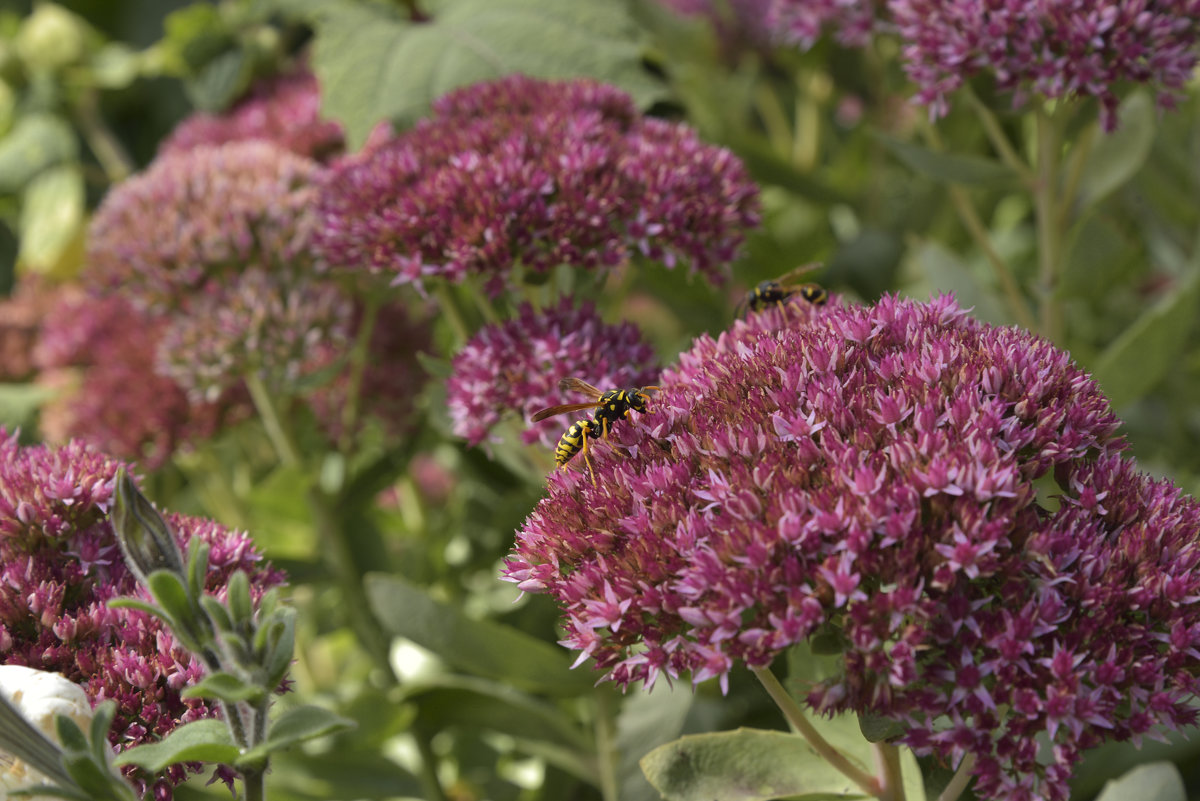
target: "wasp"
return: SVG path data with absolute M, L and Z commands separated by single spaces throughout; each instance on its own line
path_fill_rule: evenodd
M 794 269 L 774 280 L 762 281 L 749 291 L 739 304 L 737 312 L 739 317 L 743 308 L 753 312 L 758 312 L 773 304 L 783 307 L 783 303 L 796 295 L 815 306 L 824 305 L 828 300 L 828 291 L 816 283 L 791 283 L 794 279 L 819 267 L 819 263 L 807 263 Z
M 592 400 L 582 403 L 555 405 L 536 412 L 530 419 L 535 423 L 556 415 L 589 409 L 596 409 L 591 419 L 581 419 L 572 424 L 560 439 L 555 451 L 556 466 L 563 467 L 578 453 L 582 451 L 594 484 L 595 477 L 588 453 L 588 440 L 598 437 L 607 440 L 613 425 L 619 420 L 627 418 L 631 411 L 646 412 L 650 391 L 658 391 L 659 387 L 651 386 L 603 391 L 581 379 L 572 377 L 561 379 L 558 387 L 565 392 L 575 391 L 589 396 Z

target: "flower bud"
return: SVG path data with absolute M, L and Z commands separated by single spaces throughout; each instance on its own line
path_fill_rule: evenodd
M 16 47 L 18 54 L 30 72 L 54 71 L 78 62 L 84 54 L 87 30 L 87 25 L 82 19 L 57 4 L 44 3 L 37 6 L 33 12 L 22 24 L 16 38 Z
M 146 584 L 147 576 L 157 570 L 167 570 L 181 577 L 185 577 L 182 553 L 167 523 L 149 501 L 140 493 L 127 473 L 121 468 L 115 478 L 114 505 L 111 517 L 119 546 L 128 566 L 142 584 Z

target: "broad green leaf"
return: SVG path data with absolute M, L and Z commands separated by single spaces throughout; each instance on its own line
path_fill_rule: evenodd
M 863 714 L 858 716 L 860 730 L 865 739 L 872 743 L 885 741 L 899 736 L 905 733 L 906 729 L 903 725 L 892 719 L 870 714 Z
M 249 765 L 264 759 L 273 752 L 285 749 L 304 741 L 352 728 L 356 725 L 353 721 L 338 715 L 324 708 L 312 705 L 307 705 L 289 709 L 271 723 L 266 739 L 258 746 L 248 751 L 235 761 L 237 765 Z
M 648 782 L 639 765 L 641 758 L 657 747 L 679 736 L 695 699 L 695 693 L 688 687 L 659 682 L 650 693 L 639 688 L 630 690 L 623 698 L 616 722 L 616 746 L 619 756 L 617 779 L 620 788 L 619 797 L 623 801 L 658 801 L 659 795 Z
M 458 669 L 483 677 L 504 681 L 519 689 L 548 695 L 576 695 L 590 690 L 598 676 L 586 668 L 573 671 L 566 651 L 505 625 L 469 618 L 454 608 L 434 600 L 421 590 L 394 576 L 372 573 L 366 577 L 366 587 L 372 610 L 389 633 L 404 637 L 433 652 Z
M 486 729 L 510 735 L 517 739 L 553 741 L 579 749 L 588 748 L 589 739 L 556 707 L 518 691 L 507 685 L 474 677 L 443 675 L 430 682 L 423 682 L 417 686 L 406 686 L 402 698 L 419 709 L 417 724 L 432 733 L 452 726 L 463 726 L 473 729 Z
M 1139 801 L 1186 801 L 1187 796 L 1182 778 L 1178 769 L 1173 763 L 1164 761 L 1142 765 L 1133 769 L 1120 778 L 1108 781 L 1096 801 L 1128 801 L 1132 799 Z
M 1000 162 L 976 156 L 938 152 L 882 134 L 876 134 L 880 143 L 911 170 L 934 180 L 951 183 L 992 187 L 1002 187 L 1017 184 L 1017 175 L 1012 169 Z
M 211 698 L 236 703 L 245 701 L 256 702 L 262 698 L 266 693 L 264 689 L 226 672 L 218 672 L 207 676 L 198 682 L 185 688 L 181 694 L 185 698 Z
M 1197 270 L 1173 292 L 1145 312 L 1105 350 L 1100 354 L 1093 369 L 1093 375 L 1110 401 L 1113 408 L 1118 410 L 1142 397 L 1176 365 L 1193 324 L 1200 295 L 1200 270 Z
M 0 193 L 11 194 L 19 191 L 40 172 L 52 166 L 74 160 L 78 154 L 78 144 L 69 124 L 59 116 L 43 113 L 23 115 L 0 141 Z
M 19 227 L 20 245 L 18 256 L 19 270 L 58 277 L 74 276 L 82 262 L 85 207 L 85 190 L 82 169 L 78 164 L 68 163 L 52 167 L 38 174 L 28 185 L 23 194 Z
M 1141 243 L 1119 230 L 1104 214 L 1088 213 L 1072 229 L 1069 243 L 1064 254 L 1065 264 L 1057 291 L 1058 296 L 1065 298 L 1092 298 L 1099 299 L 1119 286 L 1132 280 L 1132 271 L 1143 263 L 1145 256 Z
M 836 798 L 851 799 L 869 797 L 822 759 L 798 736 L 780 732 L 742 728 L 735 731 L 687 736 L 656 749 L 641 760 L 641 765 L 648 779 L 666 801 L 766 801 L 783 798 L 811 800 Z
M 345 2 L 322 4 L 315 10 L 316 37 L 313 66 L 322 84 L 323 112 L 345 124 L 351 147 L 359 146 L 376 123 L 387 118 L 406 127 L 426 113 L 432 100 L 458 87 L 515 73 L 544 78 L 592 77 L 624 88 L 644 107 L 661 97 L 663 90 L 642 67 L 638 33 L 624 4 L 605 0 L 457 0 L 444 3 L 429 22 L 411 24 L 381 6 Z
M 239 750 L 233 743 L 226 724 L 222 721 L 210 718 L 185 724 L 176 728 L 159 742 L 139 746 L 126 750 L 115 756 L 114 764 L 118 766 L 135 765 L 151 773 L 156 773 L 173 764 L 190 761 L 231 764 L 239 757 Z
M 859 798 L 864 796 L 848 779 L 815 754 L 801 737 L 781 732 L 740 729 L 736 731 L 685 737 L 655 750 L 642 761 L 642 767 L 652 784 L 670 801 L 699 801 L 710 798 L 746 801 L 787 797 L 812 801 L 828 798 Z M 873 746 L 864 738 L 855 715 L 843 715 L 828 719 L 810 715 L 809 720 L 827 742 L 851 760 L 865 767 L 874 764 Z M 906 748 L 900 754 L 906 801 L 925 801 L 922 774 L 915 758 Z
M 1157 130 L 1157 113 L 1149 94 L 1138 90 L 1121 103 L 1119 110 L 1119 128 L 1108 134 L 1097 131 L 1081 175 L 1077 200 L 1079 205 L 1085 209 L 1099 201 L 1128 181 L 1144 164 L 1151 150 Z

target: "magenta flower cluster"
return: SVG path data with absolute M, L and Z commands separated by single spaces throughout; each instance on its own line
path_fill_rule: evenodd
M 746 229 L 758 223 L 757 192 L 738 160 L 729 151 L 702 143 L 687 126 L 642 117 L 629 97 L 616 88 L 586 80 L 552 82 L 514 76 L 451 92 L 434 103 L 433 115 L 406 132 L 339 163 L 321 195 L 319 248 L 331 265 L 382 272 L 400 283 L 416 283 L 432 275 L 459 281 L 469 274 L 481 274 L 492 291 L 498 291 L 518 268 L 542 273 L 559 264 L 595 269 L 615 267 L 637 256 L 672 266 L 679 263 L 713 278 L 737 254 Z
M 541 409 L 556 405 L 588 402 L 592 398 L 564 395 L 557 385 L 562 378 L 578 377 L 603 390 L 651 385 L 657 375 L 655 355 L 636 327 L 628 323 L 606 324 L 590 302 L 578 306 L 569 298 L 562 298 L 556 306 L 541 310 L 524 303 L 513 320 L 482 328 L 455 357 L 447 386 L 448 404 L 454 432 L 474 446 L 484 441 L 505 416 L 519 416 L 523 422 L 522 440 L 527 444 L 537 441 L 552 448 L 563 432 L 576 418 L 589 416 L 588 412 L 527 424 L 529 417 Z
M 784 41 L 797 44 L 806 49 L 812 46 L 823 34 L 832 33 L 838 41 L 846 45 L 859 47 L 867 45 L 876 25 L 876 4 L 871 0 L 771 0 L 766 15 L 766 25 L 776 36 Z
M 246 96 L 224 114 L 196 113 L 181 122 L 160 146 L 159 153 L 165 155 L 188 150 L 204 145 L 216 145 L 245 140 L 263 140 L 272 142 L 298 155 L 324 162 L 341 153 L 344 146 L 344 134 L 339 123 L 320 119 L 319 87 L 315 77 L 305 69 L 275 76 L 257 83 Z
M 926 303 L 886 298 L 873 307 L 824 307 L 777 330 L 750 321 L 713 340 L 703 336 L 662 377 L 650 412 L 613 433 L 622 450 L 595 448 L 596 485 L 578 474 L 561 472 L 520 532 L 505 575 L 526 591 L 552 594 L 565 608 L 566 644 L 620 685 L 681 677 L 725 679 L 737 663 L 761 666 L 818 632 L 840 636 L 846 670 L 813 691 L 806 701 L 816 710 L 873 713 L 903 724 L 902 742 L 955 763 L 974 754 L 977 796 L 1008 801 L 1066 798 L 1070 771 L 1085 747 L 1194 723 L 1200 643 L 1200 506 L 1176 487 L 1141 475 L 1122 454 L 1117 421 L 1097 386 L 1064 352 L 1022 330 L 981 325 L 944 297 Z M 1054 744 L 1049 761 L 1038 758 L 1041 738 Z
M 14 436 L 0 430 L 0 651 L 2 662 L 57 672 L 83 686 L 93 704 L 111 698 L 118 708 L 109 739 L 118 750 L 158 739 L 180 724 L 216 715 L 201 699 L 182 699 L 179 692 L 204 676 L 200 662 L 176 644 L 158 620 L 139 610 L 107 608 L 107 600 L 131 594 L 149 600 L 124 563 L 106 515 L 112 503 L 114 475 L 121 464 L 76 441 L 62 447 L 21 447 Z M 220 599 L 229 576 L 239 568 L 249 574 L 254 598 L 283 581 L 282 573 L 264 564 L 246 535 L 227 530 L 210 521 L 177 515 L 166 516 L 184 546 L 195 536 L 212 546 L 206 589 Z M 156 780 L 128 772 L 143 790 L 153 780 L 153 798 L 170 799 L 172 787 L 186 777 L 186 767 L 177 764 Z M 233 775 L 223 770 L 217 775 L 229 781 Z
M 1059 0 L 1045 4 L 999 0 L 965 3 L 952 0 L 888 0 L 891 18 L 903 41 L 904 68 L 920 88 L 918 99 L 937 116 L 947 112 L 947 96 L 973 75 L 986 72 L 995 78 L 998 88 L 1014 93 L 1014 105 L 1022 105 L 1030 93 L 1049 98 L 1091 97 L 1100 102 L 1105 128 L 1114 128 L 1118 86 L 1127 83 L 1149 84 L 1159 92 L 1159 102 L 1168 107 L 1190 79 L 1200 56 L 1200 2 L 1196 0 L 1148 0 L 1130 3 Z

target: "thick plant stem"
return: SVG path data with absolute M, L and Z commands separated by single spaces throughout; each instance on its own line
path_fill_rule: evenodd
M 968 86 L 963 86 L 962 91 L 979 119 L 989 141 L 1003 162 L 1018 175 L 1023 183 L 1031 186 L 1036 179 L 1027 163 L 1020 156 L 1008 138 L 995 116 Z
M 601 794 L 604 801 L 619 801 L 619 792 L 616 773 L 616 755 L 611 692 L 606 688 L 599 688 L 595 694 L 595 742 L 597 765 Z
M 885 742 L 877 742 L 872 744 L 872 749 L 875 757 L 877 777 L 880 784 L 880 791 L 877 797 L 883 801 L 905 801 L 906 797 L 903 781 L 900 753 L 897 747 Z
M 1042 301 L 1040 333 L 1053 342 L 1061 343 L 1063 336 L 1062 304 L 1057 297 L 1059 272 L 1060 240 L 1058 203 L 1059 157 L 1059 136 L 1054 120 L 1044 109 L 1038 109 L 1036 117 L 1037 161 L 1037 178 L 1034 194 L 1036 216 L 1039 274 Z
M 243 769 L 241 772 L 243 781 L 244 795 L 245 801 L 263 801 L 265 798 L 265 776 L 266 772 L 265 768 L 255 768 L 253 769 Z
M 967 754 L 963 759 L 954 775 L 938 797 L 936 801 L 957 801 L 965 790 L 971 778 L 971 773 L 976 762 L 974 754 Z
M 425 797 L 431 801 L 448 801 L 448 796 L 439 779 L 437 769 L 438 759 L 432 747 L 429 734 L 418 729 L 414 733 L 414 737 L 421 760 L 419 775 L 420 780 L 425 792 Z
M 439 281 L 434 293 L 440 308 L 455 335 L 457 348 L 461 348 L 470 339 L 470 334 L 452 288 L 444 281 Z
M 822 758 L 866 793 L 872 796 L 879 796 L 881 789 L 878 780 L 860 768 L 825 740 L 808 720 L 799 706 L 786 691 L 768 667 L 752 667 L 750 668 L 789 722 L 814 750 Z

